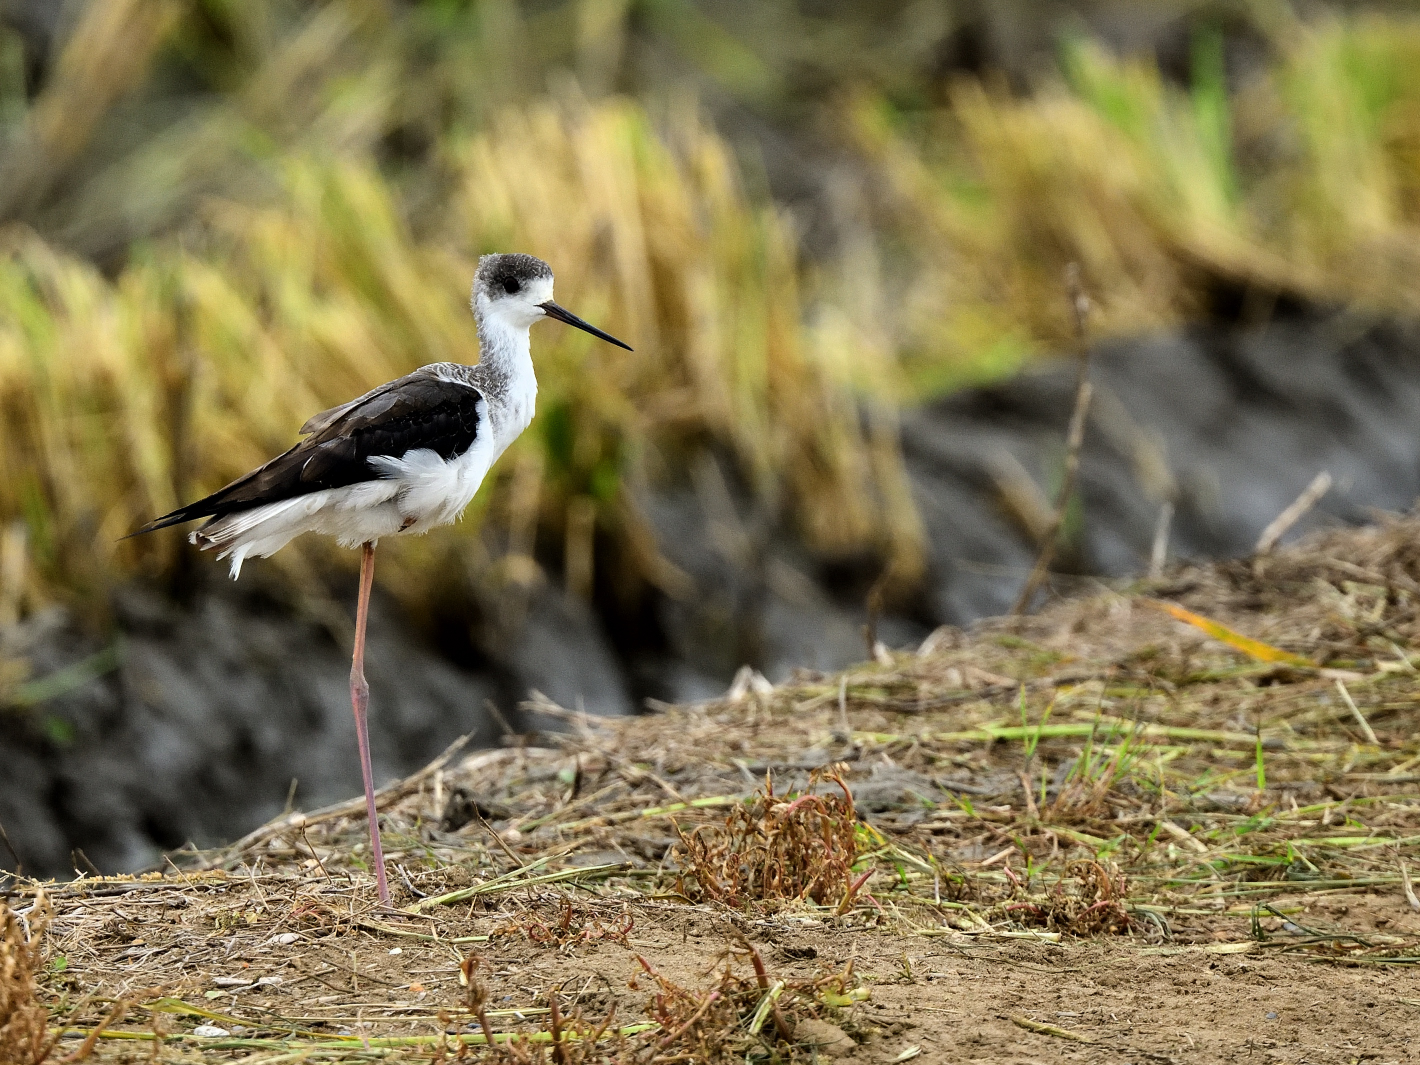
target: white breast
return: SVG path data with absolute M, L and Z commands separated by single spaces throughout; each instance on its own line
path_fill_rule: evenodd
M 477 492 L 484 478 L 502 450 L 485 400 L 478 403 L 479 431 L 473 444 L 462 454 L 446 460 L 430 449 L 412 450 L 397 458 L 388 456 L 372 457 L 368 462 L 383 480 L 393 481 L 398 487 L 393 500 L 401 519 L 398 532 L 419 533 L 457 520 Z
M 517 438 L 530 424 L 535 414 L 537 384 L 529 362 L 526 373 L 512 375 L 508 380 L 507 390 L 502 395 L 500 416 L 495 418 L 494 433 L 496 445 L 495 461 Z

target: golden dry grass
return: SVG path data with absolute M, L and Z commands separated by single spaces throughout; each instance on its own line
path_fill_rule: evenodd
M 225 13 L 242 55 L 227 92 L 204 111 L 148 140 L 77 193 L 66 233 L 80 246 L 117 238 L 124 225 L 158 230 L 157 240 L 130 249 L 113 275 L 21 224 L 0 232 L 0 456 L 0 517 L 8 549 L 0 613 L 12 617 L 56 596 L 93 597 L 131 573 L 165 570 L 180 550 L 175 536 L 119 543 L 142 520 L 215 488 L 287 447 L 305 417 L 430 360 L 473 360 L 477 343 L 466 297 L 477 254 L 502 248 L 538 253 L 557 268 L 559 299 L 632 342 L 636 353 L 611 352 L 565 330 L 539 329 L 540 422 L 505 460 L 458 535 L 441 534 L 388 556 L 410 600 L 421 600 L 429 554 L 483 571 L 487 558 L 474 537 L 490 511 L 503 535 L 505 578 L 528 581 L 536 543 L 562 545 L 540 556 L 576 595 L 589 595 L 598 569 L 682 595 L 686 580 L 663 561 L 633 502 L 648 480 L 681 474 L 699 450 L 721 448 L 765 512 L 792 520 L 812 548 L 828 555 L 873 550 L 908 578 L 921 567 L 920 533 L 892 436 L 865 426 L 837 371 L 843 359 L 811 342 L 794 227 L 778 208 L 747 196 L 729 148 L 689 105 L 672 117 L 670 138 L 631 100 L 585 101 L 574 89 L 489 113 L 471 111 L 439 129 L 430 169 L 400 178 L 380 164 L 381 137 L 409 123 L 426 123 L 468 88 L 449 81 L 468 44 L 454 40 L 433 64 L 420 65 L 418 19 L 390 20 L 351 0 L 339 0 L 274 35 L 268 4 Z M 63 183 L 103 110 L 134 87 L 171 41 L 192 50 L 196 28 L 167 5 L 143 0 L 100 0 L 88 8 L 46 89 L 10 133 L 30 147 L 0 183 L 16 218 Z M 277 563 L 307 588 L 325 547 L 303 544 L 306 554 Z M 599 540 L 617 556 L 609 568 L 593 557 Z M 90 80 L 106 92 L 74 102 Z M 70 127 L 51 118 L 74 111 Z
M 1410 17 L 1271 25 L 1276 60 L 1260 78 L 1230 91 L 1216 39 L 1198 38 L 1191 89 L 1170 85 L 1149 62 L 1113 58 L 1083 41 L 1065 49 L 1059 78 L 1023 98 L 963 80 L 942 112 L 909 113 L 862 94 L 828 108 L 874 180 L 835 202 L 845 240 L 824 262 L 805 264 L 792 217 L 741 182 L 739 160 L 692 106 L 585 98 L 564 79 L 552 94 L 527 79 L 566 44 L 525 50 L 557 21 L 442 23 L 428 10 L 406 18 L 350 0 L 314 7 L 245 3 L 202 18 L 159 0 L 99 0 L 88 8 L 44 93 L 11 121 L 0 205 L 17 223 L 0 235 L 0 431 L 3 618 L 58 596 L 99 597 L 112 582 L 172 565 L 177 537 L 118 545 L 119 534 L 283 450 L 306 415 L 427 360 L 471 357 L 475 340 L 464 297 L 477 253 L 518 246 L 557 267 L 560 299 L 634 343 L 632 356 L 546 326 L 535 340 L 543 384 L 540 420 L 476 503 L 465 527 L 391 552 L 392 583 L 419 601 L 434 557 L 492 583 L 535 579 L 534 556 L 576 594 L 588 595 L 599 574 L 684 593 L 633 503 L 642 485 L 683 474 L 703 448 L 729 454 L 763 514 L 786 518 L 823 557 L 870 551 L 887 563 L 890 593 L 921 573 L 923 536 L 896 446 L 894 404 L 1010 370 L 1069 338 L 1063 266 L 1080 263 L 1101 334 L 1167 327 L 1200 314 L 1226 289 L 1259 316 L 1280 296 L 1412 311 L 1420 192 L 1420 30 Z M 105 122 L 132 119 L 176 54 L 212 80 L 212 96 L 110 158 L 89 145 Z M 327 549 L 308 544 L 276 564 L 308 589 Z M 474 532 L 491 519 L 504 563 L 492 569 Z M 423 145 L 408 158 L 390 147 L 401 138 Z
M 664 143 L 634 104 L 533 108 L 450 150 L 453 191 L 448 221 L 436 240 L 413 236 L 389 187 L 370 162 L 292 155 L 280 167 L 278 196 L 258 205 L 215 199 L 204 208 L 201 252 L 178 245 L 144 255 L 113 280 L 23 231 L 11 231 L 0 262 L 0 389 L 7 416 L 0 447 L 9 475 L 0 489 L 0 516 L 23 522 L 29 541 L 29 604 L 66 589 L 92 593 L 136 566 L 151 572 L 174 557 L 176 538 L 117 541 L 145 518 L 218 486 L 285 447 L 303 417 L 430 360 L 473 358 L 477 341 L 465 299 L 476 250 L 515 246 L 547 257 L 558 268 L 560 300 L 633 341 L 637 353 L 609 353 L 563 331 L 541 330 L 535 341 L 541 378 L 541 421 L 499 467 L 500 488 L 484 493 L 464 531 L 474 531 L 490 506 L 511 536 L 511 555 L 529 557 L 539 532 L 565 545 L 562 567 L 573 592 L 589 594 L 597 530 L 625 545 L 627 577 L 680 589 L 636 515 L 631 487 L 699 448 L 719 444 L 737 458 L 747 483 L 767 501 L 783 496 L 811 545 L 830 554 L 872 546 L 911 560 L 918 550 L 910 508 L 881 506 L 880 475 L 903 482 L 894 447 L 866 436 L 851 398 L 838 387 L 805 343 L 796 282 L 797 252 L 784 219 L 747 203 L 722 141 L 692 122 L 682 127 L 683 155 Z M 460 549 L 443 536 L 394 558 Z
M 1222 38 L 1201 34 L 1194 43 L 1190 88 L 1170 84 L 1149 59 L 1120 59 L 1084 40 L 1065 46 L 1061 73 L 1027 97 L 1012 96 L 987 82 L 961 80 L 941 111 L 906 117 L 867 97 L 850 108 L 847 127 L 881 183 L 880 216 L 907 263 L 897 339 L 917 389 L 937 390 L 985 374 L 1006 373 L 1036 351 L 1068 347 L 1073 329 L 1060 291 L 1067 263 L 1078 263 L 1097 306 L 1096 331 L 1116 335 L 1167 328 L 1205 314 L 1220 299 L 1240 302 L 1243 317 L 1264 318 L 1279 297 L 1364 306 L 1411 315 L 1420 305 L 1415 250 L 1420 232 L 1420 24 L 1412 16 L 1273 21 L 1270 44 L 1278 56 L 1266 71 L 1235 87 L 1224 76 Z

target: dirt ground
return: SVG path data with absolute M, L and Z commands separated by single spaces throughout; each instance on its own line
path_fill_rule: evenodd
M 240 935 L 211 934 L 205 906 L 174 905 L 194 896 L 193 888 L 166 882 L 105 910 L 125 927 L 65 945 L 98 983 L 76 979 L 69 989 L 115 1000 L 134 995 L 194 1003 L 236 1039 L 293 1023 L 314 1037 L 420 1035 L 447 1029 L 477 1031 L 476 1023 L 449 1024 L 466 999 L 459 968 L 470 948 L 379 931 L 439 928 L 444 937 L 493 935 L 476 949 L 498 1029 L 545 1026 L 548 989 L 560 988 L 566 1009 L 600 1021 L 614 1004 L 618 1024 L 644 1018 L 650 981 L 640 959 L 677 985 L 699 989 L 713 986 L 731 951 L 750 943 L 774 980 L 808 980 L 849 965 L 867 996 L 829 1021 L 800 1020 L 797 1035 L 819 1058 L 872 1064 L 916 1059 L 924 1063 L 1097 1061 L 1258 1062 L 1402 1062 L 1420 1060 L 1420 973 L 1411 967 L 1337 966 L 1282 953 L 1266 941 L 1234 941 L 1228 919 L 1202 918 L 1196 931 L 1220 942 L 1170 948 L 1125 941 L 1061 941 L 894 934 L 871 919 L 839 925 L 794 912 L 754 918 L 681 903 L 579 899 L 574 924 L 601 928 L 607 938 L 559 946 L 499 930 L 560 920 L 568 894 L 551 891 L 434 923 L 378 915 L 341 933 L 313 928 L 292 934 L 299 910 L 248 924 L 245 914 L 262 905 L 263 877 L 204 881 L 202 891 L 243 917 Z M 1337 892 L 1322 899 L 1275 899 L 1279 910 L 1299 901 L 1306 921 L 1371 934 L 1420 936 L 1420 917 L 1399 897 Z M 147 961 L 191 924 L 210 942 L 197 964 L 180 964 L 164 987 L 141 989 Z M 177 1031 L 200 1016 L 149 1012 L 138 1031 Z M 162 1060 L 230 1060 L 241 1047 L 220 1054 L 182 1045 L 163 1050 Z M 146 1061 L 152 1048 L 103 1043 L 97 1059 Z M 396 1055 L 428 1060 L 428 1052 L 409 1047 Z
M 1420 524 L 1408 519 L 1326 536 L 1265 561 L 1183 570 L 1159 582 L 1058 602 L 1034 617 L 936 633 L 922 648 L 888 652 L 843 675 L 804 674 L 777 688 L 746 672 L 724 699 L 626 721 L 598 721 L 534 699 L 549 729 L 472 755 L 458 750 L 380 793 L 393 907 L 379 907 L 368 870 L 362 802 L 281 818 L 219 853 L 183 853 L 145 878 L 10 883 L 0 966 L 0 1061 L 248 1062 L 488 1059 L 513 1062 L 843 1061 L 858 1062 L 1420 1062 L 1420 903 L 1410 873 L 1420 867 Z

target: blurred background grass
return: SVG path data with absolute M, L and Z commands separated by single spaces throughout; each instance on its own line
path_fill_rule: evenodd
M 1205 316 L 1264 317 L 1281 302 L 1345 303 L 1409 315 L 1420 300 L 1420 20 L 1401 7 L 1264 2 L 1123 4 L 797 3 L 786 0 L 96 0 L 15 7 L 0 43 L 0 622 L 57 599 L 97 604 L 117 581 L 178 573 L 186 549 L 172 536 L 117 540 L 147 518 L 212 489 L 288 446 L 305 417 L 429 360 L 471 360 L 477 344 L 466 292 L 478 253 L 528 250 L 554 265 L 560 302 L 634 344 L 630 355 L 548 325 L 538 330 L 539 415 L 456 529 L 401 543 L 381 561 L 386 583 L 415 605 L 438 595 L 449 566 L 524 585 L 546 571 L 575 594 L 686 593 L 685 577 L 663 559 L 636 502 L 645 485 L 684 478 L 704 451 L 730 461 L 742 492 L 822 559 L 871 556 L 905 589 L 923 566 L 922 536 L 895 443 L 895 411 L 965 384 L 1000 377 L 1069 343 L 1063 268 L 1079 262 L 1101 335 L 1156 330 Z M 273 562 L 304 589 L 352 564 L 328 544 L 302 543 Z

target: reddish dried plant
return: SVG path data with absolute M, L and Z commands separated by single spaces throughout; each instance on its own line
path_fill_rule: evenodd
M 823 779 L 837 785 L 842 795 L 810 792 L 792 799 L 775 795 L 771 781 L 748 803 L 734 808 L 722 825 L 704 825 L 689 833 L 681 832 L 675 857 L 680 866 L 677 889 L 692 901 L 713 900 L 741 909 L 756 901 L 808 899 L 820 904 L 844 902 L 853 884 L 852 865 L 857 856 L 857 818 L 852 796 L 838 769 L 810 777 L 810 790 Z
M 534 944 L 546 947 L 556 947 L 567 953 L 578 945 L 609 940 L 625 945 L 628 935 L 634 930 L 635 922 L 630 912 L 625 910 L 614 919 L 609 921 L 574 905 L 570 900 L 564 899 L 556 919 L 547 920 L 535 915 L 524 916 L 505 930 L 519 930 Z
M 741 1016 L 746 1009 L 753 1009 L 757 988 L 753 982 L 734 975 L 728 962 L 713 987 L 693 990 L 680 986 L 663 975 L 644 958 L 638 955 L 637 961 L 654 983 L 647 1009 L 648 1016 L 658 1024 L 660 1031 L 655 1038 L 655 1060 L 681 1060 L 715 1061 L 723 1058 L 742 1041 Z M 632 989 L 639 989 L 639 983 L 633 978 Z
M 1003 907 L 1010 917 L 1025 925 L 1082 936 L 1127 933 L 1134 925 L 1125 903 L 1128 888 L 1126 878 L 1118 869 L 1095 860 L 1072 861 L 1067 868 L 1068 878 L 1059 882 L 1043 895 L 1029 895 L 1017 880 L 1015 898 Z

